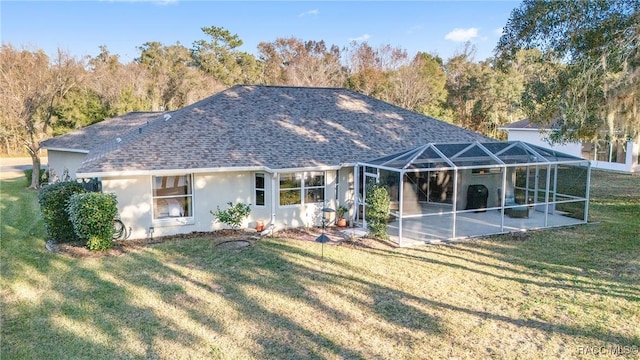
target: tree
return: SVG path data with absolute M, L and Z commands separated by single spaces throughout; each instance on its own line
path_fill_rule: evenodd
M 151 104 L 151 109 L 155 111 L 160 110 L 174 110 L 190 104 L 194 97 L 198 99 L 210 94 L 212 88 L 221 87 L 221 84 L 211 86 L 210 82 L 206 81 L 206 74 L 192 65 L 190 50 L 178 43 L 174 45 L 166 46 L 158 42 L 148 42 L 137 48 L 141 51 L 140 57 L 134 60 L 141 66 L 146 69 L 149 80 L 147 84 L 147 95 Z
M 304 41 L 293 38 L 279 38 L 272 42 L 261 42 L 258 46 L 260 60 L 263 64 L 263 82 L 268 84 L 302 86 L 338 87 L 343 85 L 346 74 L 340 62 L 341 52 L 337 46 L 333 45 L 328 48 L 324 41 Z
M 428 115 L 438 117 L 441 115 L 441 111 L 442 105 L 446 100 L 447 93 L 445 88 L 446 78 L 442 61 L 439 57 L 425 53 L 418 53 L 410 63 L 401 67 L 396 71 L 391 73 L 390 78 L 391 85 L 388 92 L 387 97 L 391 103 L 418 112 Z
M 389 84 L 389 73 L 397 70 L 404 65 L 407 65 L 407 54 L 405 50 L 387 45 L 375 49 L 365 42 L 361 43 L 352 42 L 346 53 L 348 63 L 349 75 L 346 82 L 346 86 L 355 91 L 387 101 L 389 100 L 388 92 Z
M 23 143 L 32 159 L 33 169 L 34 174 L 40 174 L 39 142 L 46 137 L 54 119 L 54 110 L 56 105 L 66 94 L 77 86 L 83 69 L 82 64 L 65 52 L 58 50 L 56 57 L 51 64 L 48 56 L 41 50 L 33 52 L 25 50 L 20 51 L 15 49 L 10 45 L 3 45 L 0 54 L 0 75 L 3 84 L 1 92 L 3 103 L 3 116 L 19 125 L 17 136 Z M 39 176 L 33 176 L 30 188 L 36 189 L 40 187 Z
M 147 110 L 151 107 L 147 92 L 149 77 L 145 68 L 136 63 L 122 64 L 119 60 L 119 56 L 111 54 L 106 46 L 100 46 L 100 53 L 95 57 L 89 60 L 91 75 L 91 89 L 100 95 L 101 100 L 106 112 L 107 117 L 117 116 L 132 111 Z
M 496 50 L 503 64 L 512 60 L 520 49 L 539 48 L 546 61 L 554 71 L 545 73 L 530 83 L 523 99 L 525 110 L 531 121 L 540 124 L 553 124 L 561 126 L 554 138 L 558 141 L 596 139 L 603 130 L 609 139 L 629 138 L 638 134 L 640 119 L 638 107 L 640 100 L 640 0 L 553 1 L 549 0 L 526 0 L 512 13 Z
M 219 81 L 226 85 L 243 84 L 251 84 L 256 82 L 259 77 L 260 71 L 260 65 L 253 55 L 243 52 L 238 49 L 243 43 L 237 34 L 232 34 L 227 30 L 221 27 L 210 26 L 201 28 L 203 32 L 211 38 L 211 41 L 201 40 L 195 41 L 190 51 L 194 65 L 207 73 L 212 75 Z

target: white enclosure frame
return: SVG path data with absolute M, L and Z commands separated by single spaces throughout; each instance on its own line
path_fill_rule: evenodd
M 386 174 L 391 198 L 397 205 L 390 213 L 390 237 L 402 246 L 449 241 L 465 238 L 560 226 L 568 226 L 586 223 L 588 219 L 590 176 L 590 162 L 584 159 L 526 143 L 517 141 L 509 142 L 450 144 L 428 144 L 400 153 L 356 164 L 356 174 L 362 172 L 356 188 L 362 187 L 362 219 L 366 219 L 366 196 L 368 180 L 385 183 L 381 178 L 381 174 Z M 460 192 L 474 183 L 473 179 L 489 181 L 492 202 L 481 208 L 461 208 L 465 201 Z M 432 178 L 445 172 L 452 175 L 451 189 L 443 191 L 442 195 L 448 202 L 430 203 Z M 425 201 L 410 199 L 411 205 L 419 209 L 408 211 L 406 194 L 415 192 L 416 183 L 408 190 L 407 185 L 412 178 L 417 177 L 419 186 L 427 187 Z M 564 193 L 559 191 L 559 175 L 562 182 L 577 181 L 576 187 L 572 187 L 577 193 Z M 572 208 L 572 214 L 557 208 Z M 486 173 L 491 181 L 481 177 Z M 366 229 L 366 220 L 362 224 Z

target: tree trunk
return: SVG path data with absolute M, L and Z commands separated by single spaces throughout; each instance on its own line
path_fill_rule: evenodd
M 38 154 L 39 146 L 39 142 L 32 140 L 30 144 L 27 144 L 27 149 L 32 159 L 32 170 L 33 168 L 32 175 L 31 184 L 28 189 L 40 189 L 40 164 L 41 166 L 40 158 Z

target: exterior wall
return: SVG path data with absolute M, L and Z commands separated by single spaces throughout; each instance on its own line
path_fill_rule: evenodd
M 83 153 L 48 150 L 48 168 L 50 172 L 53 171 L 58 179 L 62 178 L 65 168 L 69 170 L 69 174 L 72 178 L 76 178 L 75 174 L 88 154 Z M 57 178 L 50 178 L 50 182 L 54 182 Z
M 582 157 L 582 143 L 557 144 L 552 145 L 544 140 L 544 135 L 535 130 L 526 130 L 510 129 L 508 132 L 508 141 L 521 141 L 549 148 L 575 156 Z M 640 172 L 640 165 L 638 161 L 640 150 L 640 136 L 634 141 L 628 141 L 626 159 L 625 164 L 602 161 L 591 160 L 591 164 L 592 168 L 625 172 Z
M 548 148 L 571 155 L 581 157 L 582 155 L 582 145 L 579 143 L 557 144 L 552 145 L 547 141 L 545 139 L 545 135 L 535 130 L 522 130 L 510 129 L 508 132 L 508 141 L 520 141 L 543 147 Z
M 130 239 L 139 239 L 149 237 L 149 228 L 153 226 L 152 219 L 152 210 L 151 179 L 149 176 L 136 176 L 132 177 L 102 178 L 102 189 L 104 193 L 115 193 L 118 203 L 118 212 L 123 223 L 127 229 L 131 228 L 131 232 Z M 162 236 L 162 230 L 158 228 L 154 232 L 154 236 Z
M 281 206 L 279 204 L 279 186 L 275 187 L 275 225 L 277 229 L 287 228 L 322 226 L 322 218 L 323 214 L 321 210 L 324 207 L 329 207 L 335 209 L 337 206 L 335 186 L 336 184 L 336 171 L 325 171 L 325 202 L 309 204 Z M 329 223 L 335 218 L 335 214 L 327 214 Z M 278 184 L 277 175 L 275 183 Z
M 486 186 L 488 190 L 487 207 L 499 207 L 500 203 L 498 195 L 498 189 L 502 187 L 502 173 L 473 174 L 471 169 L 466 169 L 458 171 L 458 183 L 459 185 L 458 190 L 457 209 L 462 210 L 466 209 L 467 203 L 467 193 L 469 185 L 482 185 Z M 509 187 L 509 174 L 507 174 L 507 182 Z
M 277 174 L 265 173 L 265 206 L 255 206 L 255 172 L 241 172 L 194 174 L 192 187 L 193 191 L 193 218 L 179 218 L 153 219 L 152 176 L 106 177 L 102 179 L 103 192 L 116 194 L 118 202 L 118 210 L 120 218 L 127 229 L 131 229 L 130 239 L 150 238 L 150 228 L 153 227 L 153 236 L 157 237 L 196 232 L 205 232 L 222 229 L 225 225 L 215 221 L 210 211 L 219 207 L 224 210 L 227 206 L 227 202 L 251 204 L 251 215 L 243 222 L 242 227 L 255 228 L 257 221 L 263 221 L 267 226 L 273 224 L 276 229 L 309 226 L 318 226 L 322 224 L 321 210 L 324 206 L 336 208 L 340 201 L 348 202 L 353 191 L 353 169 L 345 168 L 339 171 L 340 179 L 337 200 L 335 187 L 336 171 L 326 171 L 325 176 L 326 189 L 325 194 L 325 204 L 309 204 L 298 206 L 279 206 Z

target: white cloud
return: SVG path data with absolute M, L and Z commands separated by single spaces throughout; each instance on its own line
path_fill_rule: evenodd
M 494 34 L 499 35 L 497 36 L 502 36 L 504 34 L 504 30 L 501 26 L 500 28 L 498 28 L 494 30 Z
M 306 16 L 311 15 L 315 16 L 319 14 L 319 10 L 317 9 L 314 9 L 301 13 L 297 16 L 302 17 Z
M 465 42 L 477 37 L 478 37 L 478 28 L 473 28 L 466 29 L 456 28 L 447 34 L 446 34 L 444 38 L 451 41 L 458 42 Z
M 358 42 L 362 41 L 366 41 L 372 37 L 370 35 L 365 33 L 365 34 L 362 35 L 358 37 L 353 38 L 349 38 L 349 41 L 354 41 Z

